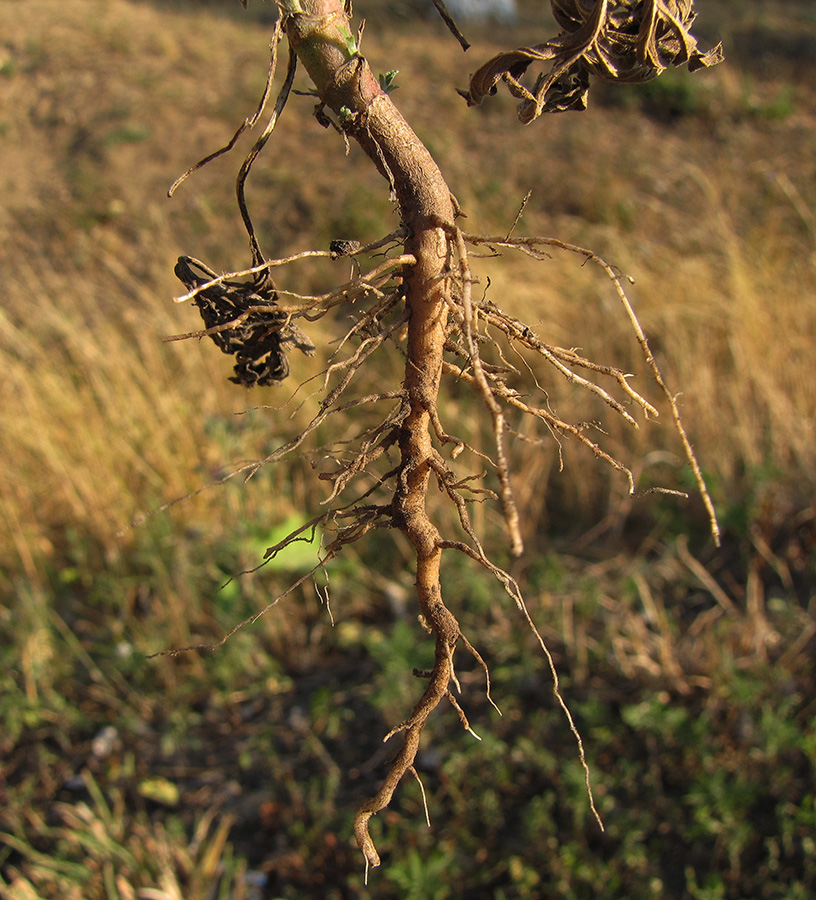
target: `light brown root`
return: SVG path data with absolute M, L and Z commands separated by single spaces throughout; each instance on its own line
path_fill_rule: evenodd
M 370 818 L 388 806 L 404 774 L 413 769 L 420 742 L 421 733 L 430 714 L 449 693 L 448 686 L 450 680 L 452 664 L 451 648 L 446 638 L 437 636 L 434 668 L 430 674 L 429 682 L 422 696 L 416 705 L 409 720 L 397 729 L 406 732 L 403 745 L 385 777 L 379 791 L 359 807 L 355 815 L 354 830 L 357 843 L 365 858 L 367 865 L 374 867 L 380 866 L 380 858 L 370 834 L 369 823 Z
M 435 642 L 434 663 L 421 696 L 408 718 L 386 736 L 402 735 L 402 744 L 377 793 L 358 808 L 353 827 L 367 870 L 381 862 L 369 830 L 370 818 L 388 806 L 406 771 L 419 778 L 414 764 L 428 717 L 446 697 L 466 729 L 475 735 L 451 687 L 462 693 L 453 662 L 459 640 L 485 673 L 487 698 L 491 705 L 489 666 L 465 636 L 443 600 L 439 579 L 443 551 L 460 551 L 489 571 L 513 600 L 546 656 L 556 699 L 575 738 L 591 808 L 601 828 L 582 739 L 562 694 L 554 660 L 532 619 L 517 581 L 489 559 L 468 515 L 468 503 L 493 496 L 499 499 L 512 553 L 519 556 L 524 548 L 507 447 L 517 419 L 536 421 L 556 439 L 570 435 L 627 478 L 631 493 L 635 490 L 633 472 L 586 435 L 586 423 L 572 423 L 557 416 L 526 357 L 537 358 L 563 378 L 602 401 L 631 426 L 638 427 L 634 413 L 653 418 L 658 411 L 629 384 L 626 372 L 585 359 L 573 350 L 550 346 L 527 326 L 487 301 L 474 298 L 468 248 L 482 248 L 495 257 L 508 248 L 542 261 L 555 249 L 578 254 L 601 268 L 616 288 L 655 380 L 663 392 L 710 517 L 712 533 L 719 540 L 715 513 L 678 410 L 676 397 L 669 392 L 623 288 L 619 273 L 593 252 L 556 239 L 512 237 L 528 198 L 504 238 L 466 234 L 454 224 L 461 211 L 428 151 L 401 116 L 359 52 L 360 27 L 355 44 L 346 5 L 333 0 L 304 0 L 286 6 L 275 27 L 267 82 L 255 113 L 243 122 L 227 145 L 192 167 L 171 187 L 171 193 L 194 170 L 233 148 L 245 130 L 257 124 L 271 97 L 279 44 L 284 33 L 289 43 L 288 69 L 267 124 L 241 165 L 236 182 L 237 203 L 250 241 L 252 267 L 222 276 L 198 264 L 209 280 L 181 278 L 190 290 L 176 300 L 197 302 L 240 291 L 246 306 L 260 295 L 278 314 L 267 327 L 285 329 L 280 340 L 298 346 L 296 320 L 316 321 L 338 306 L 354 310 L 358 320 L 342 336 L 319 374 L 302 382 L 289 398 L 296 411 L 316 394 L 321 398 L 306 427 L 263 459 L 239 466 L 215 485 L 241 474 L 248 479 L 263 467 L 299 454 L 326 452 L 336 468 L 319 476 L 331 484 L 326 509 L 267 550 L 256 571 L 298 540 L 315 540 L 319 530 L 334 534 L 315 566 L 269 604 L 234 627 L 218 643 L 185 649 L 214 650 L 321 570 L 345 548 L 376 529 L 398 529 L 411 544 L 416 562 L 416 594 L 420 617 Z M 288 100 L 299 63 L 312 79 L 319 99 L 318 122 L 336 127 L 346 145 L 354 138 L 389 185 L 398 207 L 400 229 L 364 248 L 335 240 L 330 250 L 312 250 L 279 259 L 264 258 L 247 208 L 245 188 L 252 166 L 267 143 Z M 308 294 L 274 286 L 271 274 L 302 259 L 354 257 L 353 273 L 363 271 L 360 254 L 382 249 L 385 259 L 325 294 Z M 458 380 L 490 414 L 491 458 L 447 431 L 440 415 L 440 386 L 444 375 Z M 389 341 L 406 363 L 402 385 L 353 398 L 349 389 L 359 372 L 374 365 L 375 354 Z M 377 423 L 360 425 L 351 439 L 341 435 L 315 449 L 304 445 L 332 418 L 383 401 L 393 401 Z M 533 94 L 518 81 L 518 57 L 480 72 L 471 86 L 470 100 L 492 89 L 499 76 L 539 114 L 547 97 L 540 83 Z M 467 541 L 444 540 L 425 509 L 431 477 L 455 511 Z M 225 326 L 220 316 L 204 330 L 170 338 L 214 337 L 224 350 L 224 332 L 269 309 L 231 305 L 235 315 Z M 451 465 L 467 450 L 483 461 L 498 483 L 496 493 L 474 485 L 483 476 L 457 473 Z M 525 378 L 525 370 L 545 400 L 533 400 L 512 384 Z M 553 59 L 553 46 L 522 51 L 522 59 Z M 562 68 L 587 49 L 566 39 Z M 341 499 L 364 475 L 370 483 L 351 500 Z M 400 457 L 395 467 L 383 462 L 393 447 Z M 452 443 L 450 465 L 438 449 Z M 580 39 L 601 34 L 598 22 Z M 463 41 L 449 15 L 448 26 Z M 331 614 L 327 587 L 322 596 Z
M 476 740 L 481 741 L 482 739 L 472 728 L 462 708 L 452 693 L 448 690 L 447 697 L 448 701 L 456 711 L 464 729 L 473 736 Z
M 585 423 L 572 424 L 512 388 L 508 376 L 521 377 L 521 371 L 508 362 L 504 347 L 534 353 L 569 382 L 597 396 L 631 426 L 639 424 L 624 403 L 638 407 L 646 418 L 656 417 L 658 410 L 630 386 L 624 371 L 593 362 L 573 351 L 548 345 L 528 327 L 485 300 L 474 301 L 466 244 L 515 249 L 540 259 L 548 246 L 579 253 L 604 269 L 623 302 L 654 377 L 668 399 L 673 417 L 686 447 L 675 399 L 669 394 L 615 270 L 592 252 L 550 239 L 477 238 L 449 224 L 443 228 L 451 263 L 444 277 L 443 304 L 450 317 L 444 336 L 444 352 L 460 357 L 461 365 L 439 356 L 439 376 L 446 375 L 473 389 L 491 416 L 494 460 L 446 430 L 438 406 L 438 384 L 428 390 L 428 377 L 405 349 L 407 380 L 402 389 L 348 398 L 347 391 L 355 377 L 386 341 L 398 342 L 409 317 L 394 314 L 402 295 L 389 282 L 395 273 L 417 264 L 418 256 L 407 252 L 374 267 L 331 292 L 310 296 L 282 290 L 278 293 L 295 301 L 284 308 L 293 316 L 318 318 L 339 303 L 370 303 L 340 341 L 316 381 L 315 394 L 323 395 L 317 411 L 301 432 L 264 459 L 237 469 L 246 476 L 299 450 L 325 421 L 363 406 L 391 401 L 390 408 L 371 426 L 309 452 L 334 457 L 337 467 L 318 476 L 332 483 L 325 513 L 310 520 L 268 551 L 258 569 L 295 541 L 313 539 L 316 527 L 338 529 L 315 568 L 259 612 L 243 621 L 214 645 L 198 645 L 195 649 L 215 649 L 242 627 L 253 622 L 341 552 L 344 547 L 377 528 L 398 527 L 409 537 L 418 555 L 417 589 L 422 617 L 436 641 L 435 662 L 425 688 L 410 716 L 389 732 L 385 740 L 402 734 L 402 745 L 375 796 L 362 804 L 356 813 L 354 831 L 368 869 L 381 862 L 369 831 L 369 820 L 389 804 L 406 771 L 417 776 L 414 764 L 427 718 L 444 697 L 452 704 L 463 727 L 479 740 L 454 692 L 463 692 L 454 668 L 454 651 L 459 639 L 485 673 L 487 701 L 500 713 L 491 695 L 489 668 L 442 601 L 439 586 L 439 557 L 446 548 L 463 552 L 493 574 L 517 606 L 545 656 L 551 674 L 553 694 L 576 741 L 590 807 L 602 830 L 603 824 L 595 804 L 583 740 L 562 693 L 554 659 L 530 615 L 519 585 L 508 573 L 490 561 L 469 517 L 468 503 L 497 494 L 476 484 L 485 474 L 457 474 L 451 466 L 466 450 L 489 463 L 499 480 L 498 494 L 514 553 L 522 549 L 519 519 L 513 495 L 506 444 L 508 436 L 522 437 L 506 418 L 508 411 L 540 421 L 555 439 L 570 435 L 627 478 L 631 493 L 635 488 L 632 472 L 587 435 Z M 455 510 L 468 542 L 443 540 L 424 512 L 428 476 L 432 476 Z M 401 464 L 376 477 L 373 485 L 351 502 L 337 506 L 340 497 L 358 477 L 372 476 L 380 459 L 399 444 Z M 325 253 L 314 251 L 255 266 L 248 274 Z M 390 503 L 367 502 L 375 491 L 392 488 L 396 493 Z M 453 444 L 450 464 L 430 442 L 432 435 L 440 445 Z M 538 390 L 547 395 L 524 357 L 518 354 Z M 213 274 L 211 286 L 235 278 Z M 498 364 L 483 357 L 489 349 L 498 356 Z M 590 379 L 608 379 L 609 389 Z M 355 349 L 340 354 L 353 339 Z
M 501 407 L 497 401 L 487 381 L 476 342 L 473 336 L 475 323 L 471 289 L 472 280 L 468 262 L 467 251 L 462 232 L 455 227 L 452 231 L 452 239 L 456 248 L 461 281 L 460 286 L 463 318 L 468 349 L 476 383 L 493 420 L 493 427 L 496 449 L 496 463 L 500 486 L 500 494 L 503 512 L 513 555 L 520 556 L 523 551 L 523 541 L 521 535 L 519 517 L 512 488 L 505 448 L 505 420 Z
M 415 767 L 411 766 L 409 770 L 414 776 L 420 788 L 427 825 L 430 829 L 431 824 L 425 789 L 421 779 Z
M 485 676 L 486 683 L 485 692 L 486 698 L 490 704 L 501 717 L 503 715 L 500 708 L 493 700 L 491 694 L 491 683 L 489 667 L 483 658 L 462 632 L 461 638 L 466 649 L 474 658 L 483 671 Z
M 675 429 L 679 437 L 709 519 L 710 530 L 716 545 L 720 544 L 720 531 L 715 509 L 694 451 L 681 418 L 675 396 L 668 388 L 623 285 L 619 271 L 591 250 L 553 238 L 537 237 L 511 238 L 459 233 L 465 243 L 475 246 L 487 246 L 497 255 L 500 248 L 512 249 L 538 259 L 546 259 L 545 246 L 577 254 L 600 267 L 612 283 L 631 325 L 653 378 L 667 401 Z M 506 336 L 534 350 L 558 369 L 564 377 L 598 395 L 631 424 L 631 416 L 600 387 L 577 375 L 568 366 L 577 366 L 615 379 L 626 395 L 641 407 L 648 416 L 657 417 L 657 410 L 628 384 L 628 377 L 622 370 L 601 366 L 584 359 L 574 352 L 548 346 L 539 340 L 529 328 L 491 306 L 478 309 L 486 321 L 497 326 Z M 631 471 L 575 431 L 573 426 L 551 422 L 557 430 L 571 433 L 590 447 L 596 455 L 625 473 L 630 481 L 630 493 L 635 491 Z M 506 401 L 518 406 L 521 401 L 510 395 L 506 386 L 503 390 Z M 541 411 L 528 408 L 523 410 L 544 419 Z
M 514 601 L 544 654 L 552 677 L 553 693 L 566 719 L 577 744 L 580 763 L 584 771 L 586 791 L 590 808 L 601 830 L 605 830 L 603 822 L 595 804 L 591 781 L 591 773 L 586 757 L 582 737 L 560 689 L 560 681 L 552 655 L 531 617 L 519 585 L 509 574 L 491 561 L 485 554 L 462 542 L 445 541 L 442 545 L 444 549 L 454 549 L 464 553 L 476 561 L 493 574 Z
M 277 64 L 277 52 L 282 33 L 281 20 L 276 23 L 270 45 L 271 57 L 265 87 L 257 108 L 252 115 L 244 120 L 228 143 L 223 147 L 208 155 L 191 167 L 172 184 L 168 191 L 168 197 L 172 197 L 176 189 L 193 173 L 211 161 L 231 151 L 245 131 L 255 126 L 263 113 L 272 91 Z

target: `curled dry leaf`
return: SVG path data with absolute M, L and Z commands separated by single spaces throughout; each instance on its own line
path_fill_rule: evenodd
M 190 291 L 194 291 L 193 303 L 197 306 L 206 328 L 205 334 L 225 353 L 235 356 L 234 376 L 229 380 L 247 387 L 278 384 L 289 375 L 287 352 L 295 347 L 310 356 L 315 348 L 309 339 L 287 314 L 277 309 L 277 294 L 267 273 L 258 276 L 253 284 L 222 279 L 200 261 L 180 256 L 174 272 Z
M 554 16 L 563 30 L 557 37 L 537 45 L 504 52 L 485 63 L 473 76 L 466 97 L 470 105 L 478 105 L 487 95 L 495 93 L 498 82 L 503 79 L 512 94 L 520 99 L 519 116 L 526 125 L 543 113 L 586 109 L 590 75 L 612 82 L 643 82 L 653 79 L 671 65 L 687 64 L 690 71 L 714 65 L 723 59 L 721 44 L 707 52 L 700 51 L 690 29 L 695 17 L 692 0 L 551 0 Z M 549 72 L 540 74 L 531 89 L 519 81 L 533 62 L 551 63 Z

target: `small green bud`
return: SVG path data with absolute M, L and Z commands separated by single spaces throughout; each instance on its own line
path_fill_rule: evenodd
M 358 53 L 358 49 L 356 41 L 354 37 L 348 28 L 344 26 L 338 26 L 338 31 L 342 39 L 350 58 L 352 58 Z
M 384 93 L 388 94 L 397 89 L 397 87 L 394 83 L 399 70 L 392 70 L 385 73 L 380 73 L 378 77 L 380 86 Z

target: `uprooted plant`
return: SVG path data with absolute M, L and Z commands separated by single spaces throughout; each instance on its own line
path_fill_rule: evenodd
M 355 836 L 368 866 L 381 861 L 368 830 L 369 819 L 388 805 L 404 774 L 416 774 L 414 763 L 428 715 L 446 699 L 469 731 L 468 718 L 452 691 L 459 688 L 453 660 L 460 645 L 483 670 L 490 699 L 490 670 L 441 595 L 440 570 L 445 553 L 463 553 L 494 576 L 524 616 L 550 663 L 555 696 L 575 736 L 593 809 L 589 775 L 580 737 L 561 694 L 553 661 L 529 614 L 518 582 L 490 559 L 468 515 L 471 503 L 492 498 L 499 502 L 513 555 L 524 550 L 507 450 L 523 419 L 539 425 L 543 439 L 573 438 L 627 479 L 630 492 L 637 490 L 630 469 L 597 442 L 589 425 L 569 421 L 552 412 L 533 366 L 546 369 L 597 396 L 630 425 L 658 416 L 656 408 L 631 387 L 627 373 L 554 345 L 477 290 L 469 259 L 475 252 L 488 257 L 514 251 L 541 260 L 560 249 L 599 266 L 619 298 L 672 417 L 718 539 L 715 515 L 673 397 L 665 383 L 626 295 L 622 275 L 593 252 L 552 238 L 513 236 L 517 221 L 506 235 L 482 236 L 461 229 L 459 207 L 432 157 L 392 103 L 386 80 L 375 78 L 360 50 L 362 27 L 355 33 L 342 0 L 278 0 L 280 12 L 273 36 L 267 86 L 255 114 L 244 122 L 228 145 L 205 159 L 176 182 L 170 193 L 197 167 L 233 147 L 243 132 L 257 123 L 272 96 L 280 46 L 288 45 L 288 67 L 266 127 L 242 165 L 237 182 L 238 204 L 249 236 L 252 266 L 221 276 L 196 259 L 181 257 L 175 271 L 188 290 L 180 299 L 197 304 L 206 328 L 174 339 L 207 336 L 236 359 L 233 381 L 248 386 L 277 384 L 289 374 L 288 350 L 315 351 L 303 328 L 341 305 L 353 311 L 356 319 L 331 352 L 315 393 L 321 397 L 307 427 L 264 459 L 241 466 L 228 476 L 247 475 L 303 449 L 327 420 L 373 411 L 357 434 L 314 449 L 323 462 L 318 476 L 331 486 L 323 511 L 265 552 L 265 562 L 296 541 L 330 533 L 315 568 L 237 629 L 256 619 L 342 551 L 374 530 L 397 529 L 408 538 L 415 554 L 417 611 L 436 644 L 433 668 L 422 674 L 427 686 L 409 715 L 385 739 L 401 735 L 402 744 L 375 796 L 362 803 L 355 817 Z M 283 259 L 264 255 L 247 209 L 244 188 L 251 167 L 269 139 L 291 93 L 298 64 L 304 66 L 315 87 L 317 122 L 358 143 L 384 178 L 396 202 L 400 226 L 392 233 L 363 247 L 340 239 L 327 250 L 308 250 Z M 693 18 L 692 0 L 552 0 L 562 35 L 543 43 L 498 55 L 474 74 L 466 98 L 478 104 L 502 80 L 521 101 L 520 118 L 528 123 L 544 112 L 584 108 L 591 76 L 624 81 L 647 80 L 671 64 L 708 65 L 720 59 L 719 48 L 703 56 L 688 29 Z M 455 434 L 455 423 L 444 422 L 440 399 L 445 385 L 455 383 L 471 390 L 492 426 L 494 452 L 484 455 Z M 284 286 L 284 276 L 300 259 L 351 259 L 358 274 L 329 292 L 309 295 Z M 354 378 L 388 350 L 404 358 L 404 380 L 373 393 L 353 394 Z M 434 482 L 455 511 L 461 532 L 445 537 L 426 511 L 427 490 Z M 527 69 L 538 61 L 552 66 L 529 87 L 522 82 Z M 462 470 L 463 460 L 474 459 L 491 474 Z M 434 0 L 450 28 L 459 33 L 440 0 Z

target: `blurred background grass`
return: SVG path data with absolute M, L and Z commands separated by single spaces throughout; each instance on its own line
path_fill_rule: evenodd
M 0 493 L 0 896 L 4 898 L 351 897 L 363 883 L 349 820 L 358 801 L 375 789 L 389 755 L 379 738 L 406 715 L 418 690 L 409 675 L 428 652 L 410 602 L 412 576 L 405 547 L 375 538 L 330 571 L 334 628 L 318 593 L 308 586 L 213 654 L 144 659 L 158 649 L 214 639 L 275 596 L 309 561 L 303 554 L 218 589 L 318 506 L 319 497 L 306 459 L 201 493 L 132 528 L 130 522 L 280 445 L 308 412 L 276 411 L 290 388 L 247 393 L 227 382 L 231 363 L 210 344 L 160 342 L 164 335 L 198 328 L 194 310 L 172 304 L 174 259 L 187 252 L 222 270 L 249 262 L 232 191 L 237 157 L 216 160 L 166 200 L 167 185 L 191 163 L 224 143 L 261 95 L 273 5 L 116 0 L 33 0 L 0 6 L 0 265 L 5 276 L 0 328 L 4 389 Z M 440 25 L 408 4 L 370 7 L 364 48 L 376 71 L 400 69 L 395 99 L 440 163 L 474 231 L 506 233 L 526 192 L 533 190 L 518 232 L 554 236 L 594 248 L 635 278 L 633 300 L 681 406 L 726 528 L 722 551 L 711 549 L 699 503 L 627 496 L 625 483 L 567 443 L 561 473 L 556 450 L 521 443 L 513 452 L 519 485 L 536 485 L 521 505 L 528 550 L 515 569 L 564 677 L 566 695 L 581 726 L 607 831 L 601 835 L 589 816 L 573 742 L 552 703 L 547 668 L 496 586 L 454 559 L 444 573 L 452 606 L 491 665 L 502 720 L 485 707 L 479 671 L 461 673 L 468 713 L 481 744 L 463 734 L 454 715 L 433 718 L 420 763 L 434 828 L 426 830 L 418 787 L 406 784 L 376 825 L 385 863 L 371 887 L 381 897 L 808 898 L 816 891 L 814 640 L 816 421 L 814 260 L 816 14 L 809 2 L 701 2 L 699 34 L 726 42 L 727 62 L 708 74 L 671 73 L 643 88 L 597 90 L 590 110 L 521 127 L 506 95 L 470 111 L 454 93 L 477 64 L 500 48 L 544 38 L 532 4 L 522 5 L 518 24 L 469 28 L 474 49 L 464 56 Z M 386 189 L 359 152 L 344 157 L 337 136 L 316 126 L 309 98 L 297 97 L 249 182 L 249 199 L 264 248 L 272 256 L 345 238 L 372 240 L 395 227 Z M 490 265 L 491 296 L 550 340 L 647 377 L 604 279 L 567 256 L 542 263 L 506 259 Z M 642 485 L 688 486 L 677 443 L 666 424 L 629 433 L 604 417 L 608 446 L 633 466 Z M 476 408 L 454 394 L 444 415 L 479 436 Z M 568 388 L 546 384 L 555 410 L 573 408 Z M 336 269 L 307 269 L 305 287 L 337 279 Z M 482 527 L 500 549 L 500 524 L 485 510 Z M 314 372 L 317 361 L 292 359 L 295 379 Z M 372 378 L 400 375 L 393 359 Z M 329 322 L 317 343 L 336 337 Z

